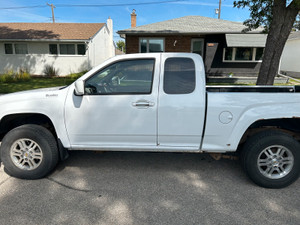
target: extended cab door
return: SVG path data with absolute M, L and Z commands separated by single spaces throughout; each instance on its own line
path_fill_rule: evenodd
M 171 53 L 169 54 L 163 54 L 161 62 L 161 71 L 159 94 L 158 123 L 158 145 L 161 147 L 175 147 L 193 149 L 199 149 L 201 141 L 205 119 L 205 97 L 206 93 L 205 86 L 205 76 L 202 59 L 199 55 L 193 54 L 181 54 Z
M 128 55 L 120 57 L 118 61 L 112 61 L 84 80 L 86 93 L 82 96 L 76 96 L 71 89 L 66 102 L 65 117 L 67 130 L 70 142 L 73 149 L 114 149 L 118 150 L 139 148 L 140 147 L 153 149 L 157 144 L 157 107 L 160 54 L 152 54 L 151 56 L 147 55 L 136 57 Z

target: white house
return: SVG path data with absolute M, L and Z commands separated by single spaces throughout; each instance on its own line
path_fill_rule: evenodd
M 300 56 L 300 31 L 292 33 L 291 33 L 286 43 L 282 54 L 280 67 L 280 71 L 290 76 L 300 78 L 300 62 L 299 64 Z
M 113 41 L 113 21 L 109 18 L 106 23 L 0 23 L 0 73 L 10 70 L 18 71 L 20 69 L 25 69 L 29 70 L 31 74 L 42 75 L 45 65 L 50 65 L 59 70 L 59 75 L 64 75 L 89 69 L 99 64 L 105 60 L 115 55 L 115 47 Z

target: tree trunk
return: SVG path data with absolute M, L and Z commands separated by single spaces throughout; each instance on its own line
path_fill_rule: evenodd
M 273 19 L 270 25 L 270 28 L 262 61 L 256 85 L 273 85 L 275 77 L 277 74 L 282 53 L 283 49 L 291 31 L 296 17 L 298 13 L 299 8 L 294 5 L 286 8 L 284 1 L 280 0 L 275 0 L 273 8 Z

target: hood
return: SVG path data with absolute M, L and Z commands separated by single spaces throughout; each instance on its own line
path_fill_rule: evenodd
M 66 89 L 65 87 L 54 87 L 50 88 L 45 88 L 30 90 L 6 94 L 0 96 L 0 104 L 9 101 L 22 101 L 31 99 L 39 99 L 51 97 L 58 97 L 59 94 L 61 90 Z

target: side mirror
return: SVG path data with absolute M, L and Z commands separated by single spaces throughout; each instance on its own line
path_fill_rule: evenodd
M 77 80 L 75 83 L 75 93 L 77 96 L 81 96 L 84 95 L 84 81 L 82 80 Z

